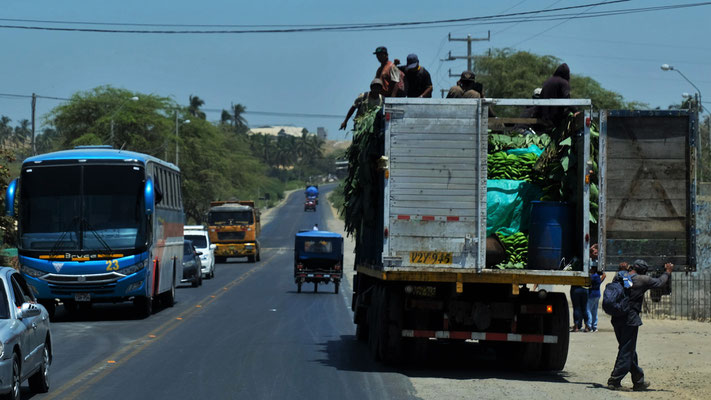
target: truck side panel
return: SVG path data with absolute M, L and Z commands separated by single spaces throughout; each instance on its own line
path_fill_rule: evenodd
M 673 262 L 678 269 L 696 268 L 692 233 L 694 229 L 694 175 L 692 159 L 694 155 L 695 131 L 692 113 L 685 111 L 610 111 L 601 113 L 601 152 L 604 156 L 602 182 L 604 196 L 601 206 L 602 237 L 605 238 L 603 252 L 605 266 L 614 270 L 621 261 L 631 262 L 635 259 L 645 259 L 652 268 L 660 268 L 666 262 Z

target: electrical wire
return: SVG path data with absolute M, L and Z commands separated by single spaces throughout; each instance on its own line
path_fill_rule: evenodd
M 11 29 L 105 33 L 163 34 L 235 34 L 258 33 L 292 33 L 336 31 L 394 30 L 436 25 L 436 27 L 447 26 L 442 24 L 469 23 L 478 22 L 489 23 L 504 23 L 537 21 L 546 15 L 537 15 L 577 9 L 616 4 L 631 1 L 629 0 L 614 0 L 574 6 L 561 7 L 553 9 L 463 18 L 422 21 L 414 21 L 390 23 L 325 24 L 315 25 L 256 25 L 262 29 L 246 29 L 188 30 L 164 30 L 120 29 L 36 26 L 26 25 L 0 25 L 0 28 Z M 678 5 L 615 10 L 580 16 L 578 18 L 589 18 L 602 16 L 663 10 L 698 6 L 711 5 L 711 2 L 703 2 Z M 125 24 L 122 26 L 183 26 L 178 24 Z M 74 24 L 111 26 L 119 23 L 101 23 L 73 21 Z M 571 14 L 560 14 L 548 17 L 557 20 L 569 18 Z M 39 20 L 25 20 L 15 19 L 15 22 L 30 22 Z M 55 24 L 73 22 L 71 21 L 50 21 Z M 221 27 L 218 25 L 200 25 L 202 26 Z

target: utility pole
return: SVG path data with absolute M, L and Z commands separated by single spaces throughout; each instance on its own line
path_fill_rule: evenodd
M 473 71 L 473 60 L 475 56 L 472 55 L 472 42 L 479 41 L 490 41 L 490 31 L 488 31 L 486 38 L 472 38 L 470 34 L 465 38 L 452 38 L 451 33 L 447 35 L 449 41 L 467 41 L 467 56 L 452 56 L 451 51 L 449 53 L 449 57 L 445 61 L 452 61 L 458 59 L 467 59 L 467 70 Z
M 35 133 L 35 126 L 36 104 L 36 100 L 37 96 L 34 92 L 32 95 L 31 107 L 31 111 L 32 121 L 31 127 L 32 133 L 31 131 L 32 137 L 31 136 L 32 153 L 34 155 L 36 155 Z
M 179 139 L 179 126 L 178 111 L 176 108 L 175 113 L 175 132 L 176 138 L 175 159 L 175 165 L 178 166 L 179 154 L 179 143 L 178 145 Z

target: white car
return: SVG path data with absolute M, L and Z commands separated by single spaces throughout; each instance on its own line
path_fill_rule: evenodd
M 20 383 L 28 379 L 30 388 L 34 393 L 46 393 L 49 389 L 49 367 L 52 361 L 52 343 L 50 329 L 49 314 L 43 306 L 37 303 L 31 290 L 20 273 L 9 267 L 0 267 L 0 399 L 20 400 Z
M 211 244 L 207 230 L 202 225 L 186 225 L 184 228 L 184 239 L 192 241 L 196 250 L 201 253 L 200 258 L 202 266 L 202 274 L 207 278 L 214 278 L 215 272 L 215 260 L 214 251 L 216 247 L 216 244 Z

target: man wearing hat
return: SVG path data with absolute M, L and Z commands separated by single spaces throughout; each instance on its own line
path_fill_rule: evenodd
M 664 264 L 665 273 L 658 278 L 647 276 L 648 266 L 644 260 L 638 259 L 630 267 L 629 274 L 631 285 L 628 290 L 630 311 L 627 316 L 619 317 L 613 316 L 611 320 L 618 343 L 618 352 L 614 368 L 608 381 L 608 389 L 617 390 L 621 388 L 621 380 L 630 372 L 633 384 L 633 390 L 638 391 L 646 390 L 650 385 L 649 381 L 645 380 L 643 370 L 639 367 L 636 346 L 639 327 L 643 324 L 640 315 L 644 294 L 647 290 L 664 286 L 667 282 L 673 269 L 673 263 Z M 622 279 L 618 274 L 614 280 Z
M 345 130 L 348 122 L 353 113 L 357 111 L 356 118 L 364 114 L 373 110 L 378 107 L 382 107 L 383 103 L 383 96 L 381 95 L 383 84 L 380 79 L 377 78 L 372 80 L 370 87 L 370 91 L 362 93 L 358 96 L 349 110 L 346 117 L 340 126 L 340 130 Z
M 431 98 L 433 87 L 430 74 L 425 68 L 419 65 L 419 60 L 417 54 L 409 54 L 407 57 L 407 65 L 403 68 L 405 75 L 405 85 L 408 97 Z
M 374 53 L 381 65 L 377 70 L 375 77 L 382 81 L 382 96 L 387 97 L 402 97 L 405 95 L 404 84 L 404 73 L 397 68 L 388 58 L 387 47 L 381 46 L 376 48 Z
M 476 88 L 475 75 L 472 71 L 464 71 L 461 75 L 460 79 L 455 86 L 451 87 L 447 95 L 447 98 L 481 98 L 481 93 L 474 88 Z

